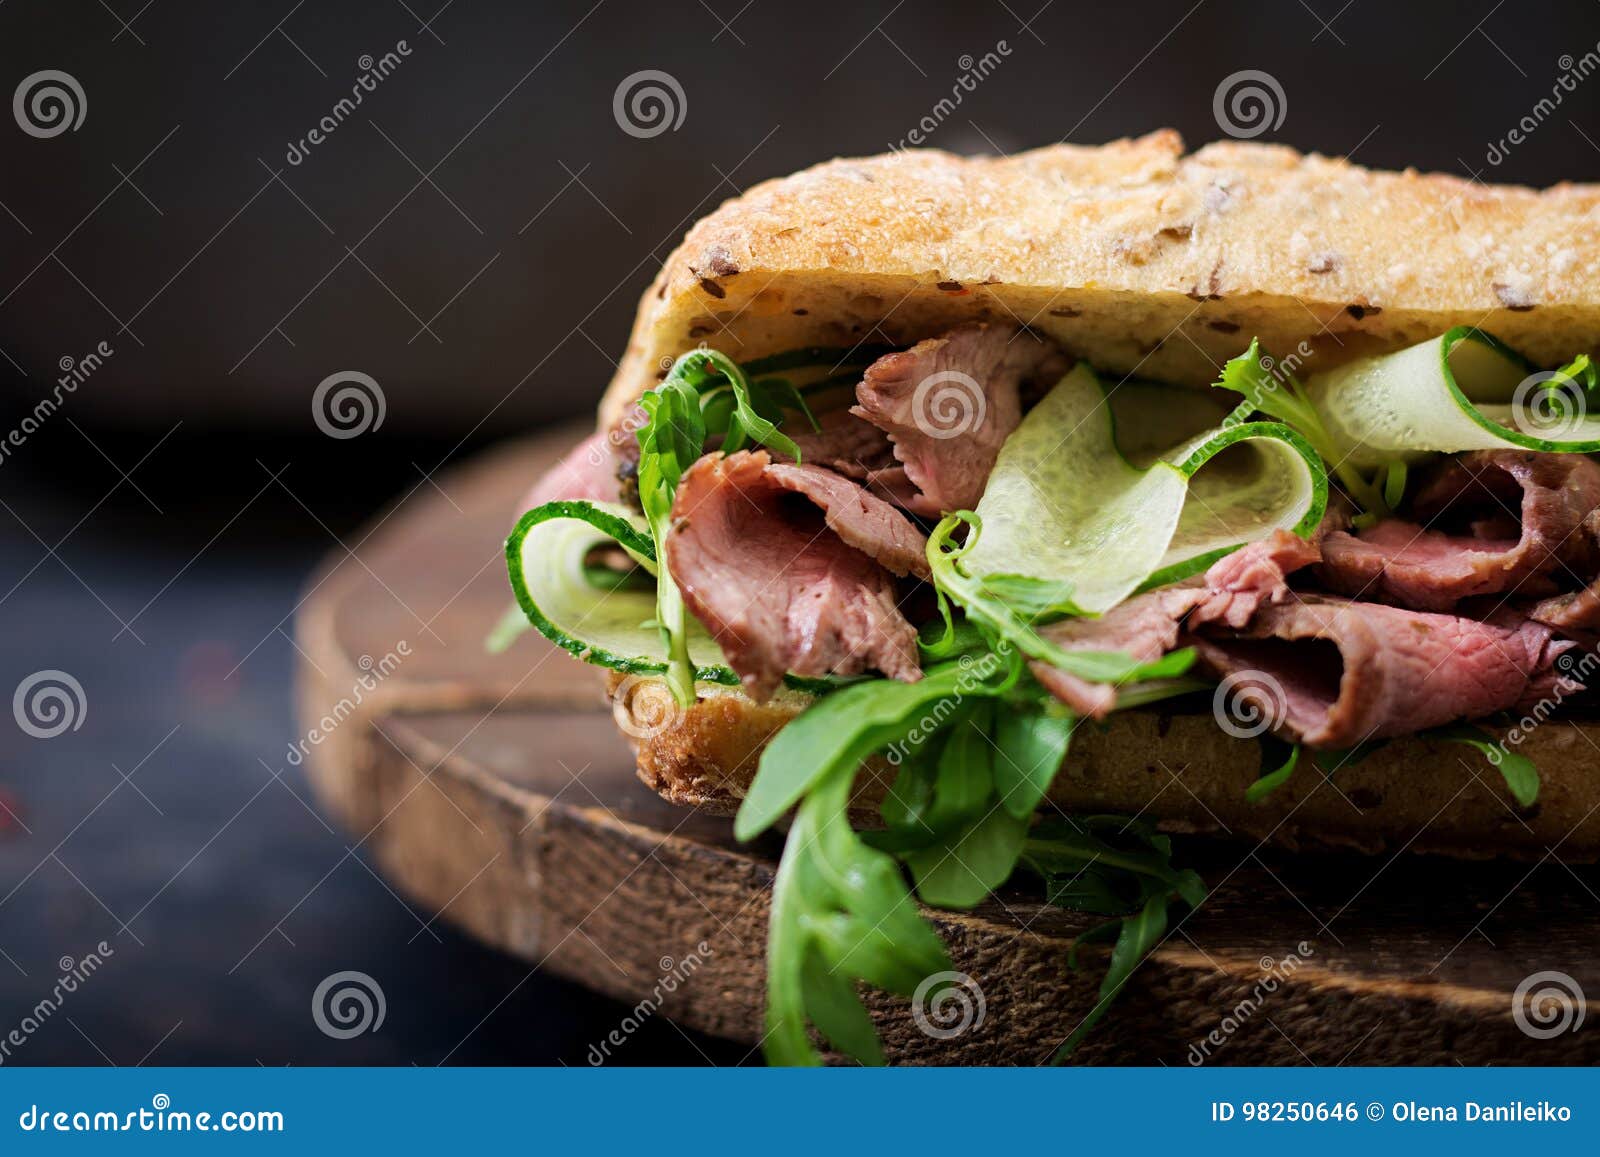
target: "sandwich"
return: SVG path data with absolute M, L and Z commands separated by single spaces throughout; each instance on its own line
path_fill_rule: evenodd
M 650 286 L 593 435 L 536 484 L 506 545 L 518 619 L 608 675 L 611 698 L 644 782 L 671 801 L 732 815 L 740 839 L 787 827 L 771 899 L 766 1054 L 780 1064 L 820 1061 L 819 1044 L 866 1062 L 883 1058 L 859 985 L 910 995 L 951 963 L 918 905 L 968 909 L 1010 881 L 1107 920 L 1092 936 L 1112 944 L 1099 1002 L 1061 1051 L 1067 1055 L 1182 913 L 1205 903 L 1207 883 L 1175 853 L 1172 837 L 1211 832 L 1284 845 L 1586 861 L 1600 855 L 1600 732 L 1582 717 L 1600 629 L 1600 400 L 1592 354 L 1600 343 L 1600 188 L 1493 188 L 1448 176 L 1380 172 L 1271 145 L 1216 143 L 1187 156 L 1174 132 L 972 160 L 928 150 L 833 162 L 755 187 L 696 224 Z

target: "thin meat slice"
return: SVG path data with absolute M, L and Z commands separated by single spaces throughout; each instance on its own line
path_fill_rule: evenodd
M 1320 562 L 1321 555 L 1316 540 L 1303 538 L 1280 528 L 1267 538 L 1252 543 L 1214 563 L 1205 576 L 1204 596 L 1194 607 L 1192 618 L 1195 623 L 1216 622 L 1238 629 L 1248 624 L 1262 606 L 1282 602 L 1289 593 L 1287 575 Z
M 604 432 L 612 451 L 613 481 L 618 492 L 632 505 L 638 506 L 637 474 L 641 451 L 636 433 L 648 423 L 649 416 L 642 405 L 634 404 Z
M 1329 529 L 1343 525 L 1344 511 L 1332 510 L 1310 540 L 1281 529 L 1216 561 L 1202 578 L 1137 595 L 1097 618 L 1066 619 L 1040 628 L 1039 634 L 1067 651 L 1099 650 L 1125 653 L 1140 662 L 1152 662 L 1176 647 L 1182 624 L 1215 623 L 1238 628 L 1247 624 L 1262 606 L 1280 603 L 1290 596 L 1287 575 L 1318 562 L 1317 540 Z M 1030 669 L 1048 690 L 1079 713 L 1102 719 L 1117 703 L 1117 689 L 1113 684 L 1091 683 L 1043 662 L 1033 662 Z
M 665 542 L 668 565 L 691 612 L 711 631 L 752 699 L 765 700 L 777 689 L 786 670 L 805 676 L 852 675 L 873 668 L 901 681 L 915 681 L 921 675 L 915 630 L 897 608 L 895 581 L 889 572 L 927 574 L 922 536 L 903 514 L 848 480 L 817 467 L 774 464 L 764 451 L 702 457 L 683 477 L 675 499 L 672 525 Z
M 847 409 L 840 408 L 816 414 L 819 430 L 812 430 L 801 418 L 785 424 L 785 429 L 800 450 L 802 463 L 825 467 L 856 481 L 865 481 L 874 474 L 895 468 L 893 450 L 886 434 L 879 428 Z
M 1600 579 L 1585 588 L 1539 600 L 1528 611 L 1529 617 L 1564 633 L 1600 631 Z
M 1160 589 L 1130 598 L 1097 618 L 1070 618 L 1038 628 L 1041 636 L 1067 651 L 1106 651 L 1123 653 L 1140 662 L 1153 662 L 1175 647 L 1184 617 L 1207 595 L 1203 586 L 1199 582 Z M 1115 684 L 1090 682 L 1047 663 L 1034 660 L 1029 669 L 1048 691 L 1080 714 L 1101 719 L 1116 706 L 1118 690 Z
M 925 580 L 932 578 L 927 555 L 927 539 L 905 515 L 848 478 L 818 466 L 783 463 L 764 464 L 764 477 L 768 482 L 808 498 L 821 509 L 827 528 L 848 544 L 873 559 L 898 576 L 912 575 Z M 752 459 L 767 460 L 765 452 L 742 452 Z
M 1389 738 L 1514 707 L 1553 669 L 1557 657 L 1571 645 L 1540 624 L 1510 616 L 1491 622 L 1309 594 L 1261 609 L 1246 629 L 1215 634 L 1206 629 L 1189 639 L 1212 674 L 1249 684 L 1275 731 L 1314 747 L 1346 748 L 1370 739 Z
M 556 500 L 584 500 L 598 502 L 617 502 L 619 497 L 619 485 L 616 472 L 619 459 L 609 433 L 601 430 L 581 442 L 540 478 L 525 496 L 520 510 L 526 511 Z
M 884 431 L 892 441 L 894 455 L 903 466 L 908 485 L 898 492 L 910 511 L 930 518 L 978 504 L 1003 442 L 1021 421 L 1021 383 L 1061 373 L 1067 366 L 1058 349 L 1015 327 L 982 323 L 966 325 L 877 360 L 865 371 L 852 412 Z
M 1335 591 L 1421 610 L 1446 611 L 1469 597 L 1513 591 L 1532 598 L 1559 591 L 1566 568 L 1592 576 L 1600 557 L 1596 544 L 1595 511 L 1600 505 L 1600 466 L 1583 456 L 1510 450 L 1476 451 L 1447 462 L 1419 491 L 1412 509 L 1426 523 L 1453 525 L 1465 534 L 1393 518 L 1356 534 L 1332 533 L 1323 544 L 1322 581 Z

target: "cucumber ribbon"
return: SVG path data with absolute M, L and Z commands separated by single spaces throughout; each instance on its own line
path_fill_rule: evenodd
M 981 532 L 960 559 L 966 574 L 996 590 L 1014 589 L 1018 579 L 1050 585 L 1064 594 L 1056 608 L 1069 613 L 1101 614 L 1140 589 L 1170 583 L 1198 572 L 1223 555 L 1281 528 L 1309 536 L 1326 509 L 1329 482 L 1320 457 L 1305 438 L 1282 422 L 1238 421 L 1220 395 L 1148 383 L 1128 383 L 1107 393 L 1089 366 L 1079 362 L 1027 416 L 1004 445 L 976 513 Z
M 1491 334 L 1469 327 L 1457 327 L 1440 336 L 1392 354 L 1359 359 L 1311 377 L 1305 387 L 1335 447 L 1352 466 L 1362 470 L 1421 459 L 1426 454 L 1512 447 L 1540 452 L 1600 452 L 1600 413 L 1591 413 L 1597 374 L 1586 356 L 1557 371 L 1538 371 L 1527 360 Z
M 522 613 L 545 637 L 581 659 L 627 673 L 662 674 L 668 669 L 668 655 L 660 631 L 655 628 L 656 596 L 651 590 L 601 590 L 584 573 L 584 559 L 597 547 L 616 544 L 652 575 L 657 569 L 653 542 L 645 519 L 621 506 L 583 501 L 555 501 L 524 513 L 506 543 L 506 558 L 511 584 Z M 718 645 L 691 616 L 687 622 L 688 651 L 697 681 L 737 685 L 737 675 L 724 665 Z

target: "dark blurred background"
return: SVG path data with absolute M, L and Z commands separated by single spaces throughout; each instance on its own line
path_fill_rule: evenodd
M 437 941 L 313 809 L 305 782 L 274 760 L 299 733 L 290 705 L 290 615 L 305 575 L 379 507 L 494 440 L 590 410 L 623 347 L 639 293 L 688 224 L 743 187 L 835 155 L 877 153 L 900 141 L 986 52 L 1003 62 L 927 135 L 929 145 L 971 154 L 1111 139 L 1172 125 L 1194 146 L 1223 135 L 1212 107 L 1219 84 L 1244 69 L 1268 73 L 1281 91 L 1281 122 L 1260 136 L 1365 162 L 1533 184 L 1600 179 L 1600 85 L 1582 61 L 1600 43 L 1600 4 L 1184 0 L 1106 5 L 1018 0 L 781 4 L 774 0 L 497 4 L 475 0 L 207 3 L 172 0 L 10 0 L 0 4 L 0 92 L 17 94 L 0 127 L 0 431 L 16 431 L 66 372 L 82 376 L 54 413 L 0 453 L 0 693 L 42 670 L 70 671 L 86 690 L 84 725 L 50 740 L 0 726 L 0 1035 L 53 985 L 58 961 L 108 941 L 116 957 L 6 1063 L 582 1063 L 587 1044 L 617 1024 L 620 1009 L 436 927 Z M 325 1038 L 305 1015 L 317 980 L 342 967 L 382 971 L 390 1011 L 384 1030 L 350 1042 Z M 313 419 L 313 392 L 331 373 L 370 374 L 386 400 L 383 424 L 352 440 L 326 437 Z M 657 1021 L 630 1040 L 618 1063 L 737 1063 L 745 1052 Z M 677 127 L 630 122 L 613 112 L 618 86 L 645 69 L 671 75 Z M 305 138 L 365 74 L 388 72 L 320 144 Z M 63 131 L 29 101 L 40 87 L 62 90 L 84 117 Z

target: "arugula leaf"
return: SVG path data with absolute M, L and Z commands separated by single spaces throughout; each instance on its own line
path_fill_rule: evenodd
M 834 1045 L 866 1063 L 882 1063 L 881 1047 L 851 982 L 856 977 L 893 992 L 909 996 L 925 977 L 950 968 L 949 957 L 937 934 L 919 916 L 896 860 L 864 843 L 850 826 L 848 806 L 856 768 L 840 765 L 816 782 L 797 811 L 774 882 L 768 946 L 767 1056 L 774 1064 L 815 1065 L 822 1060 L 807 1034 L 807 1022 L 815 1023 Z
M 1121 917 L 1082 933 L 1074 943 L 1068 965 L 1078 967 L 1078 949 L 1084 945 L 1113 939 L 1115 943 L 1096 1003 L 1054 1057 L 1057 1062 L 1065 1060 L 1099 1020 L 1143 958 L 1162 940 L 1168 925 L 1170 905 L 1178 902 L 1197 909 L 1206 898 L 1206 887 L 1194 870 L 1173 867 L 1171 840 L 1142 822 L 1110 816 L 1091 816 L 1065 822 L 1040 823 L 1028 837 L 1021 862 L 1045 882 L 1047 903 L 1072 910 Z
M 1383 497 L 1385 505 L 1391 510 L 1399 509 L 1403 501 L 1408 477 L 1408 463 L 1403 459 L 1397 459 L 1389 463 L 1384 476 Z
M 665 537 L 670 526 L 672 504 L 682 476 L 702 452 L 706 433 L 698 395 L 691 379 L 694 369 L 686 354 L 657 389 L 640 398 L 648 420 L 635 432 L 641 450 L 637 478 L 640 501 L 650 529 L 657 565 L 657 621 L 669 662 L 665 679 L 678 703 L 687 706 L 695 700 L 693 665 L 689 657 L 683 600 L 668 566 Z
M 768 954 L 768 1056 L 774 1063 L 809 1064 L 819 1059 L 806 1030 L 812 1024 L 836 1047 L 869 1064 L 881 1061 L 882 1051 L 854 991 L 856 980 L 902 994 L 949 965 L 935 934 L 918 916 L 911 895 L 938 907 L 971 908 L 1005 883 L 1020 862 L 1045 880 L 1048 903 L 1120 918 L 1091 935 L 1120 939 L 1096 1008 L 1071 1044 L 1082 1038 L 1165 928 L 1169 903 L 1201 904 L 1206 889 L 1194 872 L 1173 868 L 1171 841 L 1145 824 L 1113 817 L 1088 817 L 1073 824 L 1031 823 L 1065 755 L 1076 720 L 1023 673 L 1020 655 L 1009 648 L 943 661 L 914 685 L 879 679 L 848 685 L 821 698 L 778 733 L 766 751 L 735 826 L 741 839 L 755 835 L 799 802 L 774 887 Z M 900 770 L 879 808 L 888 831 L 856 834 L 849 824 L 849 804 L 857 770 L 870 755 L 886 749 Z
M 752 403 L 759 412 L 775 421 L 781 421 L 784 412 L 793 411 L 802 415 L 815 433 L 821 433 L 821 426 L 802 393 L 787 379 L 768 378 L 751 381 L 750 388 Z
M 1016 574 L 993 574 L 983 576 L 979 581 L 985 595 L 1004 603 L 1031 622 L 1038 622 L 1044 619 L 1085 613 L 1070 600 L 1074 584 L 1066 580 L 1045 580 L 1032 576 Z
M 1577 384 L 1586 394 L 1595 391 L 1600 381 L 1600 375 L 1588 354 L 1579 354 L 1569 363 L 1553 372 L 1550 378 L 1542 384 L 1547 391 L 1558 391 L 1567 383 Z
M 1499 770 L 1507 787 L 1518 804 L 1524 808 L 1531 807 L 1538 799 L 1541 783 L 1537 767 L 1529 758 L 1517 752 L 1510 751 L 1480 728 L 1465 724 L 1434 729 L 1420 734 L 1419 738 L 1435 739 L 1469 746 L 1483 754 L 1493 766 Z
M 1107 929 L 1115 929 L 1117 934 L 1106 973 L 1102 980 L 1096 1003 L 1064 1042 L 1054 1058 L 1057 1064 L 1066 1060 L 1099 1021 L 1146 955 L 1161 942 L 1168 924 L 1169 897 L 1163 895 L 1151 895 L 1137 913 L 1101 927 Z M 1091 934 L 1087 934 L 1078 940 L 1083 943 Z
M 1002 806 L 1018 820 L 1030 817 L 1043 800 L 1058 770 L 1065 760 L 1077 717 L 1063 706 L 1053 701 L 1031 711 L 1006 709 L 999 712 L 996 722 L 993 767 L 994 787 Z
M 972 675 L 977 666 L 955 660 L 933 666 L 915 684 L 877 678 L 853 684 L 824 696 L 779 730 L 761 756 L 756 776 L 735 818 L 735 836 L 748 841 L 768 828 L 828 776 L 842 769 L 852 775 L 868 756 L 894 742 L 906 739 L 909 729 L 925 715 L 932 730 L 945 720 L 960 695 L 996 694 L 1007 670 L 986 677 Z
M 1254 804 L 1260 802 L 1288 782 L 1296 769 L 1302 750 L 1299 744 L 1290 745 L 1265 733 L 1261 738 L 1262 763 L 1264 767 L 1273 761 L 1279 760 L 1273 771 L 1264 773 L 1247 788 L 1245 795 L 1247 802 Z
M 1089 681 L 1123 683 L 1175 677 L 1185 672 L 1196 658 L 1192 649 L 1178 649 L 1153 662 L 1142 663 L 1123 653 L 1099 651 L 1067 651 L 1041 637 L 1011 604 L 996 597 L 983 580 L 967 576 L 959 561 L 975 545 L 982 529 L 979 517 L 971 511 L 960 511 L 944 516 L 928 539 L 927 556 L 939 594 L 961 605 L 969 618 L 998 642 L 1004 641 L 1031 658 L 1043 661 Z M 965 544 L 956 544 L 953 536 L 962 524 L 971 527 Z
M 684 358 L 699 358 L 702 370 L 714 369 L 724 378 L 734 401 L 727 422 L 722 449 L 725 454 L 735 452 L 751 442 L 769 447 L 799 462 L 800 452 L 794 441 L 779 431 L 775 421 L 759 413 L 752 402 L 749 382 L 743 370 L 728 356 L 717 351 L 707 349 L 688 354 Z
M 531 629 L 531 624 L 519 604 L 514 601 L 506 610 L 492 628 L 484 641 L 484 650 L 490 654 L 500 654 L 506 651 L 522 634 Z
M 995 727 L 995 705 L 981 700 L 949 729 L 938 759 L 932 806 L 927 809 L 921 829 L 901 828 L 902 842 L 910 844 L 899 853 L 916 880 L 918 893 L 925 902 L 941 907 L 970 908 L 1010 878 L 1022 847 L 1033 809 L 1017 816 L 997 796 L 995 771 L 998 758 L 1007 756 L 990 736 Z M 1007 705 L 1000 710 L 1002 717 L 1012 710 Z M 1060 763 L 1049 768 L 1051 778 Z
M 1312 752 L 1313 763 L 1329 777 L 1342 768 L 1357 764 L 1391 742 L 1387 739 L 1365 740 L 1351 748 L 1337 749 L 1320 749 Z

